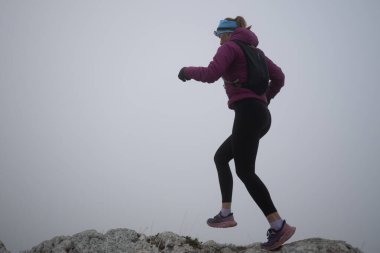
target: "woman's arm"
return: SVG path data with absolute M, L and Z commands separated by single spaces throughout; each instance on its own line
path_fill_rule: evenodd
M 230 43 L 226 43 L 219 47 L 213 59 L 207 67 L 186 67 L 184 70 L 185 75 L 189 78 L 199 81 L 203 82 L 212 83 L 218 80 L 228 68 L 235 58 L 235 53 L 234 46 Z

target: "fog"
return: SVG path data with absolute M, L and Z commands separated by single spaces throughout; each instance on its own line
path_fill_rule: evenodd
M 12 253 L 28 249 L 57 235 L 71 235 L 91 228 L 103 233 L 114 228 L 129 228 L 149 235 L 165 231 L 196 237 L 201 241 L 214 240 L 221 243 L 247 244 L 266 240 L 267 221 L 234 172 L 233 212 L 238 223 L 236 228 L 218 230 L 207 227 L 206 220 L 219 212 L 221 198 L 213 156 L 218 147 L 231 132 L 234 114 L 227 106 L 227 100 L 221 79 L 212 85 L 192 81 L 183 83 L 176 77 L 182 66 L 207 66 L 219 46 L 219 40 L 212 34 L 220 19 L 243 15 L 260 40 L 259 46 L 286 74 L 285 86 L 269 106 L 273 118 L 271 130 L 261 141 L 257 161 L 257 172 L 267 186 L 281 215 L 298 229 L 292 241 L 315 237 L 344 240 L 366 252 L 379 252 L 378 231 L 379 224 L 380 124 L 378 109 L 380 40 L 378 29 L 380 18 L 380 3 L 376 1 L 212 1 L 85 1 L 0 1 L 0 239 Z

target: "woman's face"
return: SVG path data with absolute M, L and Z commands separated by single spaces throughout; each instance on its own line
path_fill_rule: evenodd
M 231 33 L 223 33 L 223 34 L 219 36 L 220 40 L 220 45 L 222 45 L 227 41 L 229 41 L 231 37 Z

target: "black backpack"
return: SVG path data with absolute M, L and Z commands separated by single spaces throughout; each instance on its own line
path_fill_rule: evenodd
M 248 79 L 246 83 L 238 84 L 240 87 L 249 89 L 253 91 L 258 95 L 263 95 L 267 90 L 269 86 L 269 75 L 268 68 L 266 62 L 265 56 L 262 51 L 248 44 L 237 40 L 233 40 L 243 51 L 246 58 L 247 63 L 247 67 Z

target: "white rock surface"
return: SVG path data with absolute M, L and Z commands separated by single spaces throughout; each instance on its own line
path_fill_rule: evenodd
M 166 232 L 151 236 L 147 236 L 128 229 L 113 229 L 104 234 L 98 232 L 94 230 L 90 230 L 79 233 L 72 236 L 58 236 L 41 243 L 25 253 L 136 253 L 157 253 L 161 252 L 166 253 L 186 253 L 190 252 L 211 253 L 258 253 L 267 251 L 260 249 L 260 244 L 256 243 L 244 246 L 237 246 L 229 244 L 220 244 L 213 241 L 208 241 L 204 243 L 189 237 L 180 236 L 171 232 Z M 362 252 L 343 241 L 337 241 L 318 238 L 311 238 L 286 244 L 280 249 L 275 252 L 284 253 L 314 253 L 360 253 Z M 0 253 L 10 253 L 1 242 L 0 243 Z

